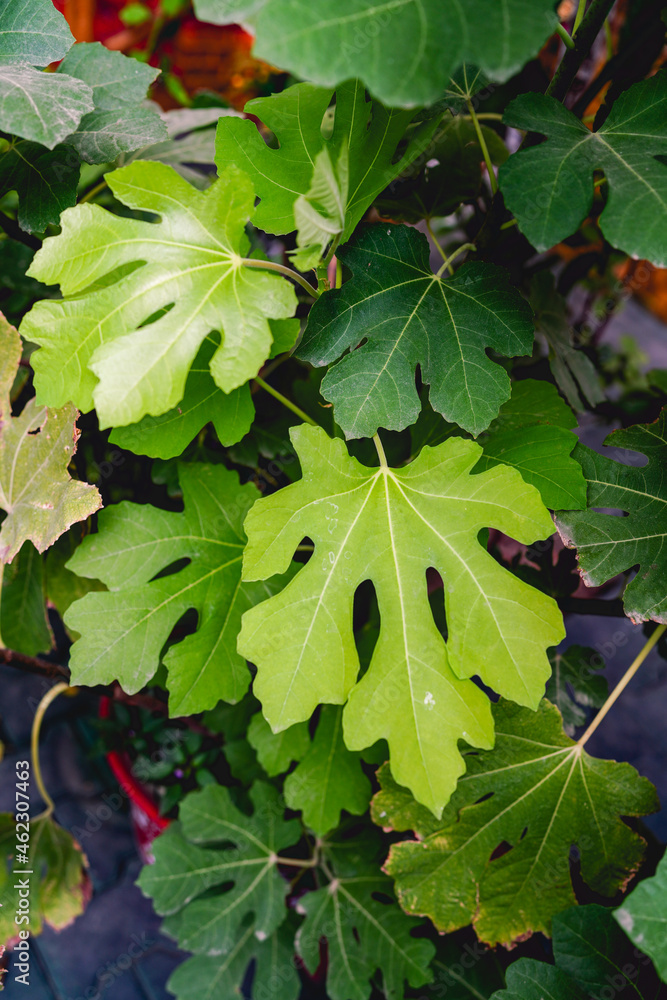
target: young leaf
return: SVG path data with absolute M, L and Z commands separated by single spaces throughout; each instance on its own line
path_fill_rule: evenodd
M 309 971 L 314 974 L 320 963 L 320 941 L 326 937 L 328 944 L 328 961 L 326 991 L 331 1000 L 367 1000 L 371 993 L 370 981 L 378 971 L 382 974 L 381 994 L 388 998 L 403 997 L 405 980 L 415 988 L 432 980 L 429 964 L 434 952 L 431 941 L 411 935 L 414 925 L 394 902 L 379 902 L 377 895 L 392 898 L 391 883 L 380 873 L 374 853 L 366 849 L 363 841 L 352 841 L 347 844 L 333 844 L 326 854 L 333 870 L 333 879 L 324 887 L 308 893 L 299 900 L 299 910 L 307 916 L 296 937 L 297 950 Z
M 155 864 L 144 868 L 137 882 L 143 892 L 152 898 L 157 913 L 169 915 L 164 928 L 177 938 L 181 947 L 198 954 L 229 955 L 243 932 L 245 919 L 253 915 L 255 936 L 261 940 L 274 932 L 286 917 L 285 899 L 289 886 L 277 870 L 278 852 L 300 840 L 301 828 L 296 820 L 285 820 L 277 791 L 266 783 L 256 781 L 250 792 L 254 815 L 246 816 L 233 804 L 228 789 L 215 785 L 189 795 L 181 802 L 178 824 L 172 824 L 155 842 Z M 214 894 L 205 891 L 213 887 L 222 887 Z
M 371 5 L 354 0 L 339 0 L 333 12 L 325 0 L 267 0 L 256 17 L 256 56 L 316 83 L 330 86 L 359 76 L 373 94 L 390 106 L 411 106 L 433 103 L 440 97 L 452 74 L 462 62 L 471 62 L 501 83 L 515 74 L 530 57 L 536 54 L 557 23 L 551 0 L 507 0 L 501 5 L 495 0 L 468 0 L 464 6 L 453 0 L 427 0 L 396 4 Z
M 231 162 L 248 173 L 261 200 L 253 221 L 259 227 L 270 233 L 283 234 L 304 226 L 304 211 L 314 212 L 317 204 L 323 205 L 330 220 L 337 215 L 343 242 L 348 239 L 375 197 L 427 147 L 437 124 L 437 118 L 432 118 L 418 128 L 400 157 L 394 162 L 397 147 L 413 115 L 409 112 L 386 108 L 377 102 L 366 99 L 363 86 L 356 80 L 337 87 L 335 108 L 328 135 L 323 134 L 323 120 L 333 96 L 333 91 L 302 82 L 278 94 L 248 102 L 244 110 L 257 116 L 275 135 L 280 144 L 278 150 L 268 146 L 252 121 L 232 118 L 220 119 L 216 140 L 216 163 L 221 171 Z
M 82 635 L 73 647 L 70 664 L 73 683 L 94 684 L 118 680 L 129 694 L 137 691 L 153 677 L 159 665 L 161 652 L 177 622 L 192 607 L 198 612 L 197 631 L 171 646 L 165 655 L 172 716 L 192 714 L 214 706 L 218 700 L 239 701 L 251 679 L 245 663 L 234 648 L 242 612 L 272 591 L 263 585 L 241 584 L 241 562 L 245 539 L 242 528 L 243 516 L 258 494 L 251 484 L 240 487 L 236 474 L 225 470 L 224 466 L 179 465 L 185 512 L 168 512 L 150 506 L 124 502 L 107 508 L 100 517 L 98 533 L 87 537 L 67 565 L 77 574 L 101 580 L 110 591 L 90 593 L 70 606 L 65 616 L 66 625 Z
M 576 902 L 570 878 L 569 859 L 571 844 L 578 848 L 583 879 L 598 893 L 611 896 L 626 884 L 642 858 L 644 843 L 619 817 L 643 815 L 658 808 L 654 787 L 628 764 L 593 759 L 562 732 L 559 710 L 544 700 L 536 713 L 502 701 L 492 707 L 497 728 L 494 750 L 466 753 L 468 768 L 439 823 L 394 782 L 386 765 L 380 773 L 383 789 L 372 802 L 373 817 L 378 824 L 396 829 L 413 829 L 420 839 L 393 845 L 385 869 L 395 880 L 400 904 L 410 913 L 429 916 L 440 931 L 448 932 L 472 922 L 481 941 L 510 944 L 522 936 L 539 931 L 549 934 L 553 917 Z M 455 895 L 446 887 L 457 886 Z
M 530 307 L 509 284 L 503 269 L 484 263 L 464 264 L 453 277 L 442 278 L 431 271 L 427 238 L 410 226 L 368 226 L 337 254 L 354 274 L 342 288 L 323 295 L 313 307 L 297 355 L 319 367 L 334 361 L 348 348 L 355 348 L 330 369 L 322 383 L 322 395 L 334 404 L 336 419 L 348 438 L 373 436 L 379 426 L 398 431 L 415 422 L 421 406 L 415 383 L 415 369 L 420 364 L 422 379 L 430 385 L 430 400 L 433 408 L 475 435 L 486 428 L 510 394 L 510 381 L 504 369 L 486 355 L 489 348 L 509 357 L 531 353 L 534 332 Z
M 80 173 L 80 166 L 77 155 L 65 145 L 57 145 L 52 151 L 40 144 L 14 138 L 0 155 L 0 191 L 2 195 L 13 190 L 17 191 L 19 198 L 18 223 L 27 232 L 43 232 L 49 225 L 58 223 L 61 212 L 75 204 Z
M 11 564 L 4 569 L 0 599 L 0 634 L 7 647 L 30 656 L 49 651 L 52 644 L 52 637 L 46 612 L 43 560 L 31 543 L 27 541 Z
M 221 331 L 222 342 L 209 363 L 214 382 L 227 394 L 255 375 L 270 352 L 272 337 L 269 320 L 292 316 L 297 302 L 292 285 L 280 276 L 245 267 L 241 260 L 249 245 L 243 228 L 253 209 L 254 194 L 249 179 L 233 167 L 204 193 L 196 190 L 165 164 L 138 161 L 105 176 L 116 197 L 129 207 L 161 215 L 158 223 L 114 215 L 98 206 L 85 203 L 63 213 L 61 235 L 47 239 L 31 265 L 30 274 L 61 285 L 64 300 L 38 303 L 24 319 L 22 329 L 28 338 L 43 347 L 33 357 L 38 394 L 50 402 L 72 399 L 83 411 L 95 405 L 102 427 L 138 422 L 145 414 L 160 415 L 178 404 L 183 397 L 188 372 L 205 337 L 213 330 Z
M 0 527 L 0 561 L 10 563 L 26 540 L 30 539 L 39 552 L 44 552 L 72 523 L 85 519 L 98 509 L 102 502 L 98 491 L 94 486 L 72 480 L 67 469 L 76 449 L 79 432 L 76 426 L 77 410 L 70 404 L 57 410 L 37 406 L 33 398 L 27 402 L 20 416 L 11 417 L 10 391 L 21 357 L 21 338 L 0 313 L 0 472 L 0 508 L 7 514 Z
M 29 863 L 26 867 L 25 878 L 29 881 L 30 901 L 30 933 L 39 934 L 45 923 L 58 930 L 70 925 L 83 910 L 90 893 L 87 859 L 69 833 L 48 816 L 30 822 Z M 17 828 L 13 815 L 2 813 L 0 817 L 0 926 L 0 945 L 16 937 L 19 929 L 14 920 L 17 910 L 16 875 L 8 871 L 7 860 L 17 857 Z M 16 860 L 10 868 L 22 868 Z
M 604 666 L 604 661 L 594 649 L 577 645 L 573 645 L 562 651 L 550 651 L 549 656 L 553 669 L 552 675 L 547 684 L 546 697 L 559 708 L 563 720 L 564 728 L 568 735 L 573 735 L 575 728 L 586 721 L 586 707 L 601 707 L 608 695 L 608 684 L 605 677 L 595 672 Z M 593 664 L 596 658 L 601 661 L 599 666 Z
M 288 914 L 288 919 L 273 934 L 259 941 L 254 923 L 244 929 L 230 952 L 222 956 L 194 955 L 176 968 L 167 984 L 167 989 L 179 1000 L 217 1000 L 238 995 L 243 985 L 243 995 L 252 1000 L 262 1000 L 274 994 L 279 985 L 279 1000 L 298 1000 L 301 984 L 294 960 L 294 928 Z M 251 962 L 254 962 L 252 985 L 248 986 L 246 972 Z
M 411 788 L 418 799 L 439 814 L 463 768 L 456 741 L 463 737 L 476 746 L 490 747 L 493 739 L 489 700 L 468 678 L 477 674 L 499 693 L 536 708 L 550 670 L 544 649 L 562 638 L 562 620 L 554 602 L 505 571 L 478 543 L 480 529 L 492 525 L 525 543 L 552 533 L 551 521 L 535 489 L 524 482 L 515 470 L 500 466 L 478 476 L 469 476 L 482 451 L 475 443 L 454 438 L 434 449 L 426 448 L 406 469 L 367 468 L 349 456 L 341 439 L 329 439 L 322 429 L 303 425 L 290 431 L 304 478 L 256 504 L 246 518 L 245 580 L 267 579 L 285 570 L 304 535 L 314 540 L 315 553 L 285 589 L 244 615 L 238 650 L 258 666 L 255 690 L 268 720 L 276 732 L 307 718 L 319 703 L 345 704 L 345 743 L 356 751 L 387 738 L 396 777 Z M 359 663 L 352 630 L 353 597 L 358 585 L 370 578 L 377 589 L 382 626 L 369 669 L 357 684 Z M 427 598 L 426 571 L 436 567 L 445 581 L 445 601 L 449 638 L 446 646 L 436 627 Z
M 74 38 L 64 17 L 54 6 L 51 0 L 4 0 L 0 15 L 0 60 L 43 66 L 62 58 L 74 42 Z
M 286 804 L 292 809 L 301 810 L 304 822 L 319 836 L 323 836 L 339 824 L 342 809 L 358 816 L 366 811 L 371 795 L 371 785 L 362 768 L 360 755 L 347 749 L 343 740 L 342 707 L 326 705 L 322 709 L 314 738 L 307 752 L 303 754 L 297 767 L 285 780 L 284 791 Z
M 574 233 L 590 211 L 593 199 L 595 169 L 603 169 L 609 191 L 607 202 L 599 221 L 603 234 L 612 245 L 635 257 L 649 259 L 658 266 L 667 266 L 664 232 L 667 225 L 667 166 L 658 158 L 667 154 L 667 72 L 660 72 L 649 79 L 637 82 L 617 99 L 607 119 L 597 132 L 592 132 L 556 99 L 538 94 L 522 94 L 509 105 L 503 120 L 513 127 L 535 131 L 547 136 L 547 142 L 515 154 L 500 168 L 499 181 L 506 204 L 517 218 L 520 229 L 537 249 L 545 250 Z
M 501 463 L 517 469 L 525 481 L 535 486 L 540 492 L 545 506 L 554 509 L 564 508 L 579 509 L 586 507 L 586 483 L 579 464 L 570 456 L 578 441 L 572 431 L 577 422 L 567 405 L 561 400 L 555 387 L 546 382 L 526 379 L 513 384 L 511 399 L 503 405 L 497 418 L 478 440 L 485 450 L 477 469 L 483 470 Z
M 605 439 L 605 446 L 632 450 L 647 456 L 647 464 L 639 467 L 618 462 L 599 454 L 580 444 L 573 454 L 581 465 L 588 484 L 588 511 L 560 511 L 556 517 L 557 527 L 566 546 L 577 549 L 581 575 L 588 586 L 597 586 L 639 564 L 640 570 L 624 590 L 624 612 L 635 622 L 650 620 L 667 622 L 667 564 L 663 552 L 663 541 L 667 526 L 667 491 L 663 469 L 667 458 L 667 407 L 655 423 L 616 430 Z M 599 508 L 624 511 L 625 516 L 597 512 Z
M 663 982 L 667 983 L 667 857 L 663 857 L 654 876 L 639 883 L 624 902 L 614 913 L 614 917 L 634 944 L 652 959 Z
M 572 408 L 579 413 L 587 408 L 581 397 L 593 408 L 605 399 L 605 394 L 598 374 L 593 364 L 584 351 L 575 347 L 573 343 L 573 331 L 569 323 L 565 299 L 555 291 L 554 276 L 548 271 L 542 271 L 535 275 L 531 283 L 530 302 L 534 310 L 537 330 L 542 333 L 547 341 L 551 371 L 558 386 Z
M 301 761 L 311 746 L 307 722 L 299 723 L 275 735 L 260 711 L 252 718 L 247 733 L 248 742 L 255 750 L 260 764 L 269 777 L 274 777 L 287 771 L 293 761 Z
M 17 135 L 52 149 L 76 129 L 83 115 L 94 109 L 91 88 L 84 83 L 71 77 L 42 72 L 31 66 L 19 64 L 4 64 L 0 62 L 0 130 Z

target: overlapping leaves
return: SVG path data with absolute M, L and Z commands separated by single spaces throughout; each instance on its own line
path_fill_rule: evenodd
M 573 233 L 588 214 L 592 206 L 595 168 L 604 170 L 609 195 L 599 221 L 603 234 L 612 245 L 635 257 L 648 259 L 660 267 L 667 264 L 664 235 L 667 224 L 667 166 L 662 160 L 667 152 L 667 72 L 662 71 L 649 79 L 636 83 L 615 102 L 607 120 L 593 133 L 571 112 L 553 98 L 538 94 L 523 94 L 513 101 L 504 115 L 505 124 L 547 135 L 546 142 L 512 156 L 500 170 L 499 180 L 506 204 L 515 215 L 521 229 L 538 250 L 545 250 Z
M 295 262 L 302 270 L 315 265 L 325 246 L 336 236 L 346 242 L 374 198 L 427 147 L 438 121 L 433 116 L 414 131 L 400 156 L 394 155 L 412 117 L 412 112 L 385 108 L 380 102 L 367 100 L 362 83 L 354 81 L 340 85 L 335 92 L 336 104 L 327 114 L 334 94 L 331 88 L 320 88 L 308 83 L 297 84 L 281 93 L 249 102 L 245 108 L 272 130 L 279 145 L 278 149 L 268 146 L 251 120 L 221 118 L 216 135 L 216 162 L 221 172 L 231 163 L 247 171 L 261 200 L 254 219 L 255 224 L 269 233 L 282 234 L 298 229 L 300 253 Z
M 415 383 L 415 371 L 418 364 L 434 410 L 476 435 L 487 427 L 510 394 L 510 380 L 502 367 L 486 355 L 489 348 L 507 357 L 526 354 L 532 350 L 533 330 L 530 307 L 510 285 L 502 268 L 482 263 L 463 264 L 451 278 L 432 273 L 426 236 L 407 226 L 369 226 L 337 253 L 354 275 L 341 289 L 324 294 L 312 308 L 298 355 L 318 367 L 336 361 L 349 347 L 353 350 L 330 368 L 322 383 L 321 393 L 334 404 L 336 419 L 348 438 L 372 436 L 380 426 L 398 431 L 415 422 L 421 406 Z
M 259 668 L 254 688 L 275 731 L 308 718 L 319 703 L 347 704 L 344 715 L 345 744 L 356 751 L 387 738 L 395 775 L 423 802 L 439 814 L 463 768 L 456 741 L 463 737 L 476 746 L 491 746 L 493 735 L 489 700 L 468 678 L 478 673 L 495 690 L 526 705 L 536 706 L 550 671 L 544 649 L 562 638 L 562 621 L 554 602 L 503 570 L 478 542 L 479 531 L 491 525 L 526 543 L 551 533 L 551 521 L 535 489 L 524 482 L 515 470 L 501 466 L 476 476 L 469 476 L 482 451 L 475 443 L 453 438 L 434 449 L 424 448 L 417 460 L 403 469 L 369 469 L 348 456 L 343 441 L 331 439 L 321 429 L 302 426 L 291 432 L 303 471 L 303 479 L 256 504 L 245 521 L 249 540 L 244 557 L 244 579 L 266 579 L 285 570 L 304 535 L 314 540 L 313 557 L 283 591 L 245 614 L 238 649 Z M 354 590 L 368 578 L 377 589 L 382 625 L 369 669 L 357 683 L 359 661 L 352 630 Z M 437 629 L 427 599 L 426 571 L 434 566 L 444 578 L 448 638 L 446 646 Z
M 35 258 L 29 273 L 49 283 L 60 282 L 64 300 L 38 303 L 23 321 L 22 332 L 43 348 L 33 358 L 38 396 L 52 402 L 72 399 L 84 411 L 95 405 L 102 426 L 132 424 L 147 414 L 161 415 L 183 399 L 188 373 L 205 337 L 214 330 L 221 331 L 221 342 L 208 364 L 216 385 L 228 394 L 256 374 L 272 347 L 270 320 L 290 317 L 297 303 L 292 286 L 282 277 L 245 267 L 241 258 L 249 244 L 243 228 L 253 210 L 254 194 L 248 177 L 233 167 L 206 191 L 197 191 L 168 166 L 154 162 L 135 162 L 106 176 L 115 195 L 129 207 L 161 215 L 158 223 L 116 216 L 98 206 L 83 204 L 62 214 L 62 234 L 47 240 Z
M 76 425 L 77 410 L 70 404 L 56 410 L 37 405 L 33 398 L 28 401 L 19 416 L 11 417 L 10 391 L 21 357 L 21 338 L 0 313 L 0 509 L 7 513 L 0 527 L 0 561 L 10 563 L 26 541 L 30 540 L 41 553 L 74 523 L 85 519 L 101 506 L 101 497 L 94 486 L 72 480 L 67 469 L 76 448 L 79 432 Z
M 644 880 L 634 888 L 630 895 L 614 913 L 615 918 L 635 945 L 643 952 L 651 957 L 663 982 L 667 983 L 667 858 L 663 858 L 654 876 Z
M 241 562 L 245 539 L 242 527 L 244 514 L 258 494 L 252 485 L 240 486 L 236 475 L 220 466 L 184 465 L 178 467 L 185 508 L 183 513 L 168 512 L 150 506 L 124 502 L 104 509 L 97 534 L 87 537 L 67 565 L 79 575 L 103 581 L 110 591 L 90 593 L 73 604 L 65 614 L 66 625 L 82 635 L 73 648 L 70 664 L 73 683 L 93 684 L 119 681 L 127 692 L 136 692 L 152 678 L 160 664 L 161 653 L 176 624 L 187 611 L 194 608 L 198 616 L 196 631 L 172 645 L 163 657 L 168 671 L 171 715 L 188 715 L 214 706 L 220 698 L 235 703 L 245 692 L 251 679 L 244 660 L 236 653 L 235 640 L 243 611 L 272 592 L 270 586 L 241 583 Z
M 667 621 L 667 563 L 664 553 L 664 541 L 667 534 L 667 495 L 664 472 L 667 455 L 667 408 L 654 424 L 640 425 L 615 431 L 606 438 L 605 446 L 628 449 L 646 456 L 647 462 L 641 466 L 626 464 L 601 455 L 582 445 L 577 446 L 574 455 L 581 465 L 588 485 L 588 511 L 560 511 L 555 521 L 566 545 L 577 549 L 580 570 L 585 583 L 590 586 L 600 585 L 618 574 L 639 566 L 639 571 L 624 590 L 625 613 L 635 622 L 648 620 Z M 599 508 L 613 512 L 601 513 Z M 612 511 L 622 512 L 625 516 L 620 516 Z
M 395 879 L 400 904 L 410 913 L 429 916 L 441 931 L 450 931 L 472 922 L 482 941 L 509 943 L 535 931 L 550 933 L 552 917 L 576 903 L 569 867 L 570 848 L 576 846 L 584 880 L 597 892 L 610 897 L 623 887 L 642 859 L 644 841 L 619 818 L 652 812 L 659 806 L 653 786 L 628 764 L 597 760 L 563 734 L 558 710 L 543 700 L 537 713 L 501 701 L 494 708 L 496 739 L 494 750 L 466 753 L 467 771 L 439 822 L 392 779 L 387 766 L 380 772 L 383 789 L 373 800 L 373 817 L 378 824 L 398 830 L 413 830 L 419 839 L 393 845 L 385 869 Z
M 391 106 L 412 106 L 436 102 L 459 64 L 466 61 L 474 63 L 495 80 L 505 81 L 538 51 L 556 25 L 553 3 L 548 0 L 506 0 L 502 5 L 493 0 L 469 0 L 464 6 L 452 0 L 409 0 L 405 3 L 370 5 L 362 0 L 340 0 L 335 11 L 323 0 L 199 0 L 197 16 L 223 24 L 252 16 L 256 32 L 255 55 L 318 84 L 332 86 L 355 77 L 361 78 L 373 94 Z

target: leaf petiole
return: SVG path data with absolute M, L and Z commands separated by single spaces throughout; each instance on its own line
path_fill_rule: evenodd
M 578 741 L 577 746 L 583 747 L 598 727 L 646 658 L 649 653 L 656 644 L 667 628 L 667 624 L 660 624 L 653 632 L 607 699 L 597 714 Z
M 490 155 L 477 115 L 471 100 L 468 98 L 466 101 L 469 115 L 474 127 L 487 169 L 492 193 L 494 196 L 499 188 Z
M 374 442 L 379 459 L 380 463 L 380 467 L 384 468 L 388 468 L 388 464 L 383 446 L 380 438 L 377 432 L 373 437 L 373 442 Z
M 305 422 L 313 426 L 320 426 L 309 415 L 259 376 L 256 376 L 254 380 L 257 384 L 303 420 Z
M 61 693 L 68 691 L 72 692 L 76 690 L 64 681 L 56 684 L 45 693 L 36 709 L 31 732 L 31 755 L 34 777 L 41 796 L 46 805 L 45 810 L 31 822 L 49 817 L 54 811 L 55 805 L 44 784 L 39 761 L 39 740 L 42 721 L 49 706 Z
M 440 277 L 444 270 L 448 268 L 455 259 L 463 253 L 469 250 L 476 251 L 476 245 L 472 243 L 465 243 L 460 246 L 450 256 L 446 257 L 443 264 L 437 273 L 437 277 Z
M 275 271 L 287 277 L 301 285 L 308 294 L 315 298 L 319 298 L 320 292 L 296 271 L 284 265 L 275 262 L 258 259 L 242 258 L 241 262 L 244 266 Z

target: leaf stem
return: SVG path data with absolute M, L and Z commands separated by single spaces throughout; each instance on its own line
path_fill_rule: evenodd
M 65 681 L 56 684 L 45 693 L 36 709 L 31 732 L 31 754 L 34 777 L 41 796 L 46 805 L 45 809 L 36 819 L 48 818 L 52 814 L 55 807 L 54 803 L 45 787 L 39 763 L 39 740 L 42 721 L 49 706 L 62 692 L 75 690 Z
M 485 113 L 476 113 L 477 121 L 491 120 L 498 121 L 502 121 L 504 116 L 502 113 L 487 112 Z M 469 115 L 465 115 L 466 120 L 472 117 Z
M 488 148 L 475 110 L 471 100 L 467 98 L 466 103 L 470 117 L 474 127 L 487 169 L 489 177 L 489 181 L 493 195 L 495 195 L 498 189 L 497 178 L 496 178 Z
M 258 259 L 243 258 L 242 263 L 244 266 L 275 271 L 287 277 L 301 285 L 308 294 L 315 298 L 319 298 L 320 292 L 296 271 L 284 265 L 275 262 Z
M 436 237 L 432 228 L 430 219 L 425 217 L 424 221 L 429 235 L 434 245 L 445 262 L 447 260 L 447 256 L 444 250 L 439 242 Z
M 384 468 L 388 468 L 388 464 L 383 446 L 378 432 L 373 437 L 373 442 L 374 442 L 379 459 L 380 463 L 380 467 Z
M 108 186 L 107 182 L 104 177 L 99 183 L 92 188 L 81 198 L 80 198 L 78 203 L 81 204 L 90 201 L 101 191 Z
M 273 387 L 258 375 L 254 380 L 257 384 L 299 417 L 305 422 L 313 426 L 319 426 L 315 420 L 314 420 L 294 403 Z
M 572 36 L 575 35 L 583 19 L 585 11 L 586 5 L 587 0 L 579 0 L 578 5 L 577 11 L 572 31 Z
M 653 632 L 619 682 L 609 696 L 593 720 L 578 741 L 578 746 L 583 747 L 598 727 L 644 661 L 651 650 L 656 644 L 667 628 L 667 624 L 660 624 Z
M 561 23 L 558 23 L 556 27 L 556 32 L 559 36 L 567 48 L 570 49 L 574 48 L 574 41 L 572 37 Z
M 602 26 L 615 0 L 592 0 L 588 10 L 582 17 L 579 25 L 575 30 L 574 47 L 566 50 L 564 55 L 546 91 L 547 96 L 551 96 L 557 100 L 562 101 L 566 95 Z M 580 10 L 582 6 L 582 0 L 580 0 Z
M 476 245 L 472 243 L 465 243 L 460 246 L 449 256 L 445 260 L 443 264 L 437 273 L 437 278 L 441 275 L 445 269 L 449 267 L 454 260 L 464 252 L 469 250 L 476 251 Z

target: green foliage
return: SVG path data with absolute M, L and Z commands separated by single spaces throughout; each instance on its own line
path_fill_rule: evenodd
M 86 538 L 67 566 L 79 575 L 103 581 L 110 591 L 90 593 L 70 606 L 65 616 L 66 625 L 82 635 L 71 650 L 72 683 L 95 684 L 119 680 L 127 692 L 135 692 L 152 679 L 160 663 L 162 650 L 177 623 L 193 607 L 199 616 L 196 631 L 170 646 L 163 659 L 168 671 L 171 715 L 184 715 L 212 708 L 220 699 L 236 703 L 246 691 L 251 678 L 244 661 L 236 652 L 234 640 L 244 611 L 273 591 L 270 585 L 241 583 L 241 564 L 244 545 L 243 517 L 257 495 L 253 485 L 239 486 L 237 475 L 219 466 L 179 465 L 179 476 L 184 498 L 184 513 L 167 512 L 151 506 L 125 502 L 108 508 L 100 516 L 100 531 Z
M 447 932 L 472 922 L 479 937 L 486 942 L 510 944 L 535 931 L 550 933 L 552 917 L 576 903 L 569 870 L 570 845 L 577 846 L 583 879 L 599 894 L 611 896 L 624 886 L 641 861 L 645 842 L 619 818 L 653 812 L 658 806 L 653 786 L 628 765 L 594 759 L 562 732 L 559 712 L 544 700 L 537 713 L 500 701 L 494 708 L 496 739 L 493 751 L 466 752 L 467 771 L 439 821 L 394 781 L 386 765 L 381 772 L 382 791 L 373 800 L 373 817 L 378 824 L 400 830 L 412 829 L 419 839 L 393 845 L 385 869 L 394 878 L 401 905 L 410 913 L 429 916 L 440 931 Z M 456 894 L 447 890 L 455 884 Z
M 536 708 L 549 670 L 544 648 L 562 638 L 561 619 L 554 602 L 506 572 L 478 545 L 479 530 L 492 525 L 526 543 L 551 532 L 551 522 L 535 488 L 524 483 L 516 471 L 503 466 L 469 477 L 482 452 L 476 444 L 453 438 L 435 449 L 424 449 L 408 469 L 368 469 L 349 456 L 342 441 L 328 438 L 322 429 L 302 426 L 291 431 L 304 479 L 255 505 L 245 521 L 249 541 L 244 554 L 244 579 L 263 580 L 285 571 L 304 534 L 316 544 L 312 558 L 286 588 L 245 615 L 238 650 L 258 666 L 255 689 L 270 725 L 277 731 L 308 718 L 319 702 L 348 703 L 345 713 L 345 742 L 358 751 L 384 737 L 389 743 L 394 773 L 425 804 L 439 814 L 464 766 L 455 744 L 462 737 L 477 746 L 490 747 L 493 735 L 488 698 L 468 678 L 477 673 L 498 692 Z M 368 672 L 357 682 L 359 662 L 352 631 L 352 607 L 355 588 L 369 577 L 377 587 L 382 627 Z M 445 602 L 449 635 L 446 645 L 437 629 L 427 600 L 426 571 L 433 565 L 445 579 Z
M 272 336 L 269 320 L 291 317 L 297 302 L 291 285 L 280 276 L 246 268 L 241 260 L 249 245 L 243 227 L 252 213 L 254 192 L 247 176 L 232 168 L 204 193 L 191 188 L 173 169 L 155 162 L 136 162 L 106 177 L 116 197 L 132 208 L 161 214 L 159 223 L 116 216 L 95 205 L 80 205 L 62 215 L 62 234 L 46 241 L 34 260 L 29 273 L 48 283 L 59 282 L 64 300 L 38 303 L 23 321 L 22 333 L 42 347 L 34 362 L 39 397 L 52 402 L 70 398 L 84 411 L 95 405 L 102 426 L 135 423 L 146 414 L 161 415 L 183 399 L 187 375 L 203 340 L 213 330 L 221 330 L 223 339 L 208 364 L 216 385 L 228 394 L 255 375 L 270 352 Z
M 667 859 L 663 858 L 654 876 L 643 881 L 635 887 L 621 907 L 614 912 L 615 918 L 633 943 L 652 959 L 663 982 L 667 982 L 667 937 L 665 933 L 667 926 Z
M 476 435 L 487 427 L 511 392 L 507 373 L 485 355 L 488 347 L 506 356 L 529 354 L 534 334 L 529 306 L 508 282 L 504 271 L 489 264 L 464 264 L 451 279 L 432 273 L 427 242 L 423 235 L 407 227 L 376 226 L 367 228 L 338 254 L 354 275 L 343 287 L 321 298 L 313 307 L 298 355 L 318 367 L 335 361 L 345 349 L 367 341 L 330 368 L 321 385 L 322 395 L 334 404 L 336 420 L 350 438 L 373 435 L 380 426 L 399 431 L 415 421 L 421 407 L 415 384 L 415 368 L 419 363 L 423 380 L 430 385 L 429 397 L 434 410 Z
M 72 523 L 85 519 L 101 506 L 101 499 L 95 486 L 73 481 L 66 469 L 75 452 L 79 433 L 76 426 L 77 411 L 70 403 L 57 410 L 36 406 L 34 399 L 28 401 L 19 416 L 11 416 L 10 392 L 21 357 L 21 338 L 0 313 L 0 356 L 2 363 L 0 370 L 0 509 L 7 514 L 0 527 L 0 563 L 10 563 L 27 540 L 31 540 L 39 552 L 44 552 Z
M 667 457 L 667 408 L 654 424 L 616 430 L 605 439 L 605 446 L 631 450 L 647 457 L 647 464 L 639 467 L 612 460 L 579 444 L 574 454 L 581 465 L 588 484 L 588 511 L 560 511 L 555 522 L 566 545 L 576 547 L 581 572 L 587 586 L 597 586 L 639 564 L 641 570 L 626 587 L 624 595 L 625 613 L 635 622 L 650 620 L 667 621 L 667 566 L 663 553 L 663 537 L 666 529 L 664 464 Z M 599 508 L 623 511 L 626 516 L 598 512 Z
M 65 19 L 49 0 L 5 0 L 0 16 L 0 61 L 12 63 L 26 63 L 34 65 L 44 66 L 63 57 L 73 43 L 74 39 Z
M 646 258 L 661 266 L 667 266 L 664 235 L 667 218 L 667 167 L 661 159 L 667 152 L 667 73 L 662 72 L 647 80 L 638 82 L 619 98 L 602 126 L 593 133 L 573 114 L 552 98 L 537 94 L 521 94 L 507 109 L 503 120 L 509 125 L 547 135 L 547 142 L 513 156 L 501 169 L 499 178 L 506 204 L 517 217 L 520 228 L 537 249 L 544 250 L 573 233 L 589 213 L 592 205 L 595 169 L 603 169 L 609 192 L 608 199 L 599 221 L 603 234 L 612 245 L 635 257 Z
M 562 651 L 554 650 L 550 655 L 553 671 L 546 688 L 546 697 L 559 708 L 562 717 L 565 731 L 572 736 L 576 727 L 586 722 L 586 708 L 600 708 L 606 699 L 608 692 L 607 679 L 598 672 L 600 668 L 594 662 L 596 658 L 600 661 L 601 657 L 594 649 L 577 645 L 573 645 Z
M 0 635 L 8 647 L 31 657 L 51 649 L 52 637 L 46 612 L 43 563 L 35 547 L 27 540 L 14 560 L 4 569 L 0 599 Z

